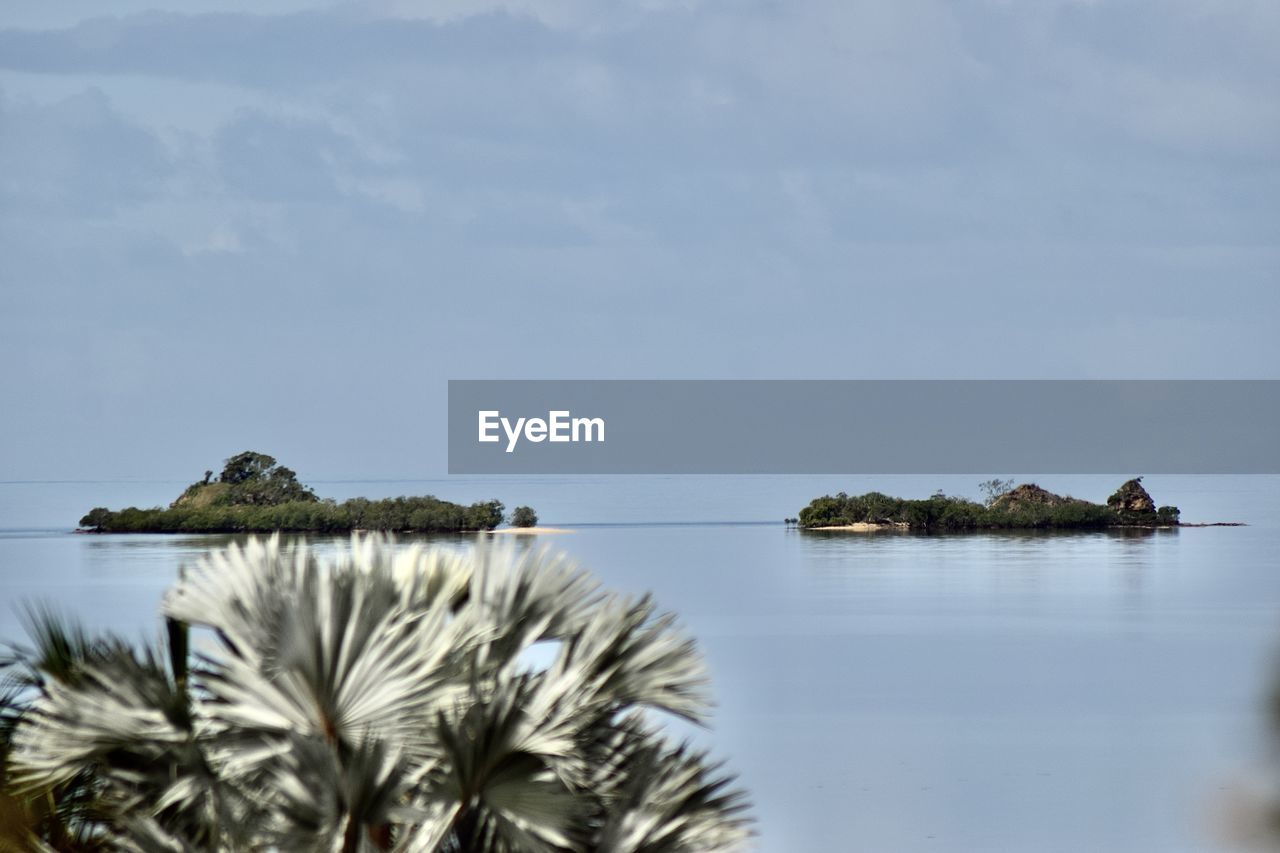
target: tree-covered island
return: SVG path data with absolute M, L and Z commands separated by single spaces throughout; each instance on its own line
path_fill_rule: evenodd
M 114 511 L 98 506 L 79 521 L 81 530 L 103 533 L 256 533 L 274 532 L 341 533 L 360 530 L 416 533 L 483 531 L 493 529 L 503 522 L 504 505 L 497 499 L 464 506 L 431 496 L 378 499 L 354 498 L 341 502 L 317 497 L 313 490 L 299 482 L 295 473 L 269 455 L 248 451 L 228 459 L 219 477 L 207 470 L 203 479 L 188 486 L 168 508 L 130 508 Z
M 984 502 L 938 493 L 926 499 L 902 499 L 875 492 L 854 496 L 843 493 L 816 498 L 798 514 L 798 525 L 806 529 L 899 529 L 930 532 L 960 531 L 990 529 L 1099 529 L 1113 527 L 1178 527 L 1180 513 L 1176 506 L 1157 506 L 1142 485 L 1140 477 L 1125 482 L 1103 505 L 1068 496 L 1060 496 L 1031 483 L 1012 487 L 1012 481 L 989 481 L 983 484 L 988 499 Z

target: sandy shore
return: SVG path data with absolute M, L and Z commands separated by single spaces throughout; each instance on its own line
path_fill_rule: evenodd
M 803 528 L 808 530 L 823 531 L 837 531 L 870 532 L 896 530 L 907 530 L 910 526 L 904 522 L 896 523 L 857 522 L 852 524 Z
M 561 528 L 533 526 L 535 527 L 515 528 L 508 528 L 496 529 L 488 532 L 495 534 L 530 535 L 545 534 L 563 534 L 572 533 L 572 530 Z

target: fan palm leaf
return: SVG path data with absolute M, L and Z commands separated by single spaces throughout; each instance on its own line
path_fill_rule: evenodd
M 603 591 L 592 577 L 559 556 L 480 547 L 464 552 L 358 538 L 325 561 L 300 542 L 286 546 L 277 538 L 214 550 L 185 573 L 163 601 L 169 646 L 140 652 L 47 617 L 37 623 L 37 648 L 14 657 L 24 698 L 16 699 L 5 793 L 29 798 L 54 793 L 72 803 L 64 825 L 111 849 L 138 851 L 290 850 L 373 851 L 690 851 L 739 849 L 751 836 L 743 796 L 704 754 L 667 743 L 659 723 L 663 714 L 703 723 L 710 708 L 706 670 L 692 640 L 647 597 L 629 600 Z M 187 625 L 212 632 L 187 665 Z M 36 827 L 31 838 L 44 844 L 51 834 Z

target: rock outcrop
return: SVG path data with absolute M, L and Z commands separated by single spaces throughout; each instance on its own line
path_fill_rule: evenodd
M 1141 484 L 1142 477 L 1138 477 L 1123 483 L 1115 493 L 1108 498 L 1107 506 L 1123 515 L 1139 515 L 1154 514 L 1157 509 L 1155 502 Z
M 1175 526 L 1179 524 L 1180 512 L 1178 508 L 1173 506 L 1157 506 L 1154 500 L 1141 484 L 1142 477 L 1138 477 L 1123 483 L 1116 492 L 1107 499 L 1107 507 L 1115 512 L 1120 524 L 1148 526 Z
M 1001 495 L 992 502 L 992 509 L 1003 509 L 1007 510 L 1026 505 L 1041 505 L 1051 507 L 1055 507 L 1073 503 L 1083 503 L 1078 499 L 1053 493 L 1033 483 L 1027 483 L 1018 486 Z

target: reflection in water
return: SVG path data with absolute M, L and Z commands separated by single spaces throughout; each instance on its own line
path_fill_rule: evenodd
M 960 575 L 969 583 L 977 576 L 992 582 L 1038 584 L 1046 570 L 1055 571 L 1065 557 L 1075 562 L 1092 563 L 1106 572 L 1075 573 L 1058 581 L 1077 585 L 1085 581 L 1114 583 L 1114 569 L 1121 569 L 1125 587 L 1132 592 L 1140 591 L 1143 578 L 1157 555 L 1162 540 L 1177 536 L 1177 530 L 1121 529 L 1102 531 L 999 531 L 959 534 L 928 534 L 881 531 L 866 533 L 831 531 L 802 531 L 797 533 L 810 574 L 831 593 L 843 587 L 853 595 L 865 590 L 866 578 L 909 579 L 914 583 L 944 584 Z
M 261 534 L 82 534 L 86 544 L 87 563 L 91 569 L 107 574 L 120 571 L 131 572 L 139 565 L 154 563 L 171 569 L 193 563 L 209 551 L 232 544 L 243 545 L 253 539 L 270 538 Z M 416 543 L 438 545 L 470 546 L 476 542 L 476 534 L 445 533 L 441 534 L 401 534 L 391 538 L 397 545 L 406 546 Z M 351 535 L 324 536 L 286 533 L 278 536 L 284 546 L 306 543 L 319 554 L 327 554 L 351 542 Z M 163 543 L 166 547 L 157 548 L 157 543 Z

